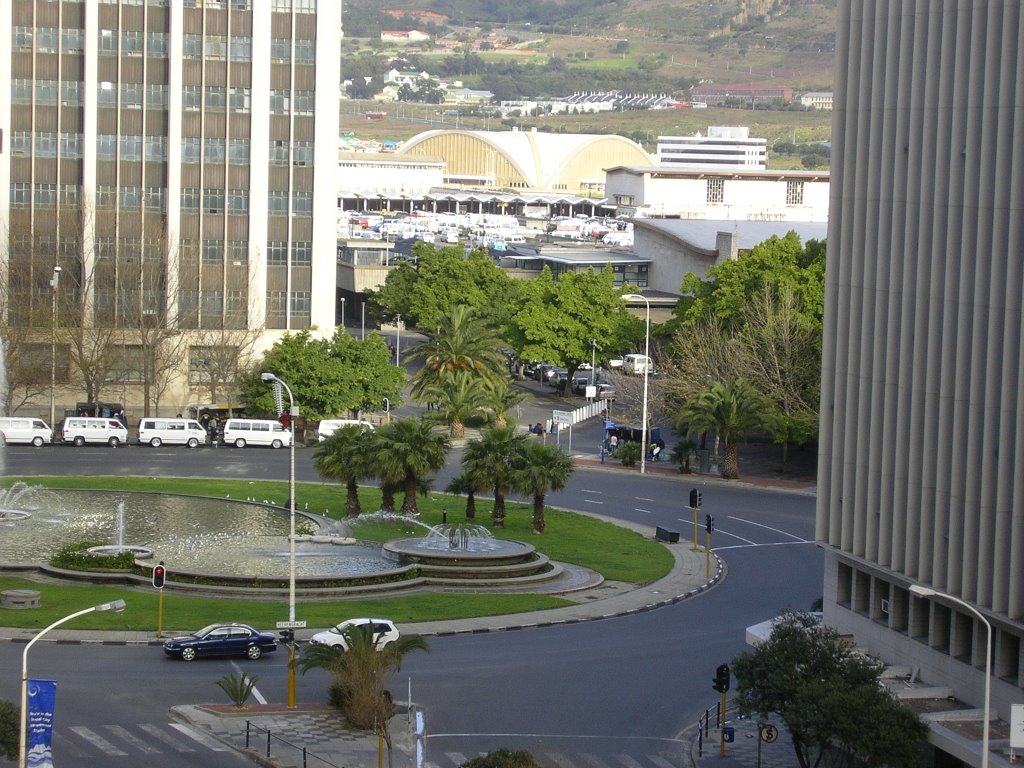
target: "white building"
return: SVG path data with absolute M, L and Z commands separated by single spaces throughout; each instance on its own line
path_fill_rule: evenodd
M 744 170 L 765 170 L 767 158 L 767 140 L 763 138 L 750 138 L 748 127 L 736 126 L 710 126 L 706 137 L 699 134 L 687 137 L 679 136 L 658 136 L 656 161 L 659 166 L 686 169 L 725 170 L 729 169 Z
M 800 103 L 807 107 L 825 111 L 832 111 L 833 107 L 833 92 L 808 92 L 800 95 Z

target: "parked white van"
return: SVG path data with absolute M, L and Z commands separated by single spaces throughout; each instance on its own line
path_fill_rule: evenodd
M 374 425 L 366 421 L 360 420 L 338 419 L 328 419 L 320 421 L 318 428 L 318 439 L 320 443 L 329 437 L 338 429 L 345 426 L 360 426 L 364 431 L 367 430 L 373 431 L 375 429 Z
M 0 419 L 0 433 L 7 444 L 29 444 L 38 447 L 52 442 L 52 430 L 42 419 L 27 417 L 5 417 Z
M 207 432 L 198 421 L 184 418 L 145 418 L 139 421 L 138 430 L 138 444 L 143 445 L 149 445 L 155 448 L 164 444 L 173 445 L 185 445 L 192 449 L 207 442 Z
M 625 356 L 623 362 L 623 371 L 628 374 L 641 375 L 646 372 L 648 375 L 653 374 L 654 370 L 652 361 L 650 357 L 640 354 L 632 353 Z
M 233 445 L 238 448 L 243 448 L 248 445 L 267 446 L 274 448 L 280 448 L 290 446 L 291 442 L 291 434 L 279 421 L 251 419 L 232 418 L 225 422 L 222 439 L 224 445 Z
M 105 444 L 114 447 L 127 442 L 128 436 L 126 428 L 118 419 L 93 417 L 67 417 L 64 422 L 62 433 L 63 442 L 70 442 L 79 447 L 89 443 Z

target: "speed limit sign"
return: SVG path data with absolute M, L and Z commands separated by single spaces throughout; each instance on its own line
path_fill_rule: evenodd
M 771 724 L 765 724 L 760 726 L 759 730 L 759 734 L 761 741 L 768 744 L 773 743 L 778 739 L 779 733 L 778 728 Z

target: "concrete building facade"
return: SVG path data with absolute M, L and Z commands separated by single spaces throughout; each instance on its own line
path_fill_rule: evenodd
M 749 128 L 741 126 L 710 126 L 706 135 L 697 134 L 693 136 L 658 136 L 656 164 L 663 167 L 693 170 L 725 170 L 748 171 L 764 170 L 767 166 L 767 138 L 749 137 Z
M 1020 0 L 844 0 L 839 4 L 822 391 L 817 538 L 825 553 L 824 620 L 890 663 L 906 665 L 932 684 L 951 686 L 955 697 L 981 709 L 984 703 L 986 651 L 991 650 L 991 711 L 1008 723 L 1012 704 L 1024 703 L 1024 358 L 1024 86 L 1024 20 Z M 980 765 L 980 752 L 933 726 L 933 741 L 967 765 Z M 920 597 L 909 589 L 917 584 L 967 602 L 967 609 L 941 596 Z M 991 646 L 986 627 L 972 612 L 979 611 L 992 626 Z

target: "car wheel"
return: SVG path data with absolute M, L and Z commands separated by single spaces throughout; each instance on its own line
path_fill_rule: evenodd
M 241 438 L 237 438 L 234 442 L 235 447 L 238 448 L 243 448 L 247 445 L 245 440 Z
M 198 447 L 199 443 L 196 438 L 190 438 L 187 443 L 188 447 L 193 449 Z
M 272 441 L 271 447 L 274 449 L 279 449 L 283 447 L 283 444 L 281 440 L 277 439 L 276 439 Z
M 120 440 L 116 437 L 110 437 L 108 441 L 108 447 L 115 448 L 119 446 Z
M 181 657 L 183 661 L 193 661 L 196 657 L 196 650 L 191 647 L 182 648 Z
M 44 442 L 43 437 L 35 436 L 32 441 L 32 445 L 37 448 L 43 446 Z
M 253 660 L 257 660 L 261 657 L 263 653 L 262 649 L 259 646 L 253 645 L 248 647 L 247 651 L 247 655 L 249 659 Z
M 150 441 L 150 446 L 154 448 L 158 448 L 162 445 L 162 440 L 158 437 L 153 437 Z
M 82 436 L 76 436 L 73 440 L 73 444 L 77 447 L 81 447 L 85 445 L 85 438 Z

